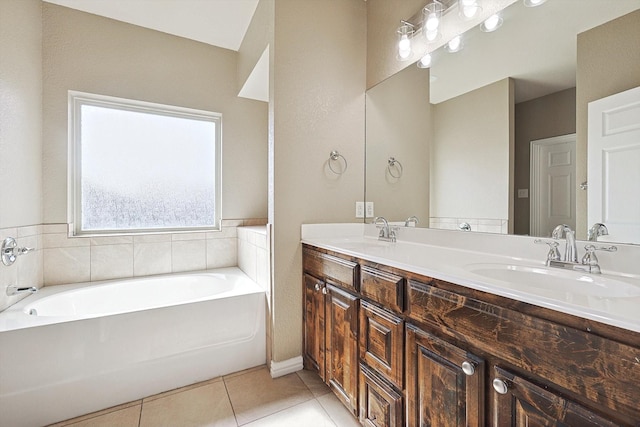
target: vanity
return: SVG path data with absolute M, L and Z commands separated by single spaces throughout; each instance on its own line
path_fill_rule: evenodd
M 527 248 L 522 256 L 491 252 L 500 237 L 453 233 L 454 241 L 448 247 L 437 244 L 445 231 L 400 229 L 398 242 L 379 242 L 374 225 L 340 226 L 327 235 L 328 226 L 303 226 L 304 368 L 315 371 L 364 426 L 490 426 L 560 425 L 575 426 L 640 426 L 640 316 L 636 313 L 640 304 L 640 277 L 626 276 L 619 283 L 605 273 L 591 283 L 588 275 L 575 275 L 582 288 L 573 289 L 571 279 L 544 268 L 544 249 L 532 244 L 534 239 L 503 235 L 507 246 Z M 543 278 L 539 283 L 528 284 L 528 276 Z M 565 282 L 569 290 L 559 288 Z

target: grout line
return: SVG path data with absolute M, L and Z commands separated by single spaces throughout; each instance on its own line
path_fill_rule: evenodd
M 225 377 L 223 375 L 222 379 L 223 385 L 224 385 L 227 396 L 234 416 L 236 426 L 238 426 L 238 420 L 231 396 L 230 396 Z

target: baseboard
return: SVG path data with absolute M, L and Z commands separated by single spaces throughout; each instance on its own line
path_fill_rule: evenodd
M 272 378 L 276 378 L 292 373 L 296 372 L 303 369 L 303 359 L 301 355 L 296 357 L 279 362 L 271 361 L 270 373 Z

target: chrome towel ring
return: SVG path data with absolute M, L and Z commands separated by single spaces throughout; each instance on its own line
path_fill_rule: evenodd
M 343 174 L 347 169 L 348 168 L 348 164 L 346 158 L 337 151 L 333 150 L 332 152 L 331 150 L 330 156 L 328 161 L 328 165 L 331 171 L 336 174 L 339 175 Z M 332 162 L 340 161 L 339 160 L 341 157 L 343 164 L 344 162 L 344 168 L 340 170 L 335 170 L 333 166 L 332 167 Z
M 396 159 L 394 157 L 390 157 L 388 160 L 388 165 L 387 169 L 389 174 L 394 178 L 398 179 L 402 176 L 403 172 L 403 168 L 401 163 Z M 395 169 L 396 173 L 394 175 L 394 171 Z

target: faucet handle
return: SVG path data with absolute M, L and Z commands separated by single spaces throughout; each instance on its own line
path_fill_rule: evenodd
M 581 261 L 582 264 L 589 266 L 591 273 L 599 274 L 601 271 L 598 262 L 599 262 L 595 252 L 599 250 L 609 252 L 613 252 L 617 251 L 617 246 L 596 246 L 592 244 L 585 245 L 586 252 Z
M 540 239 L 533 240 L 535 244 L 547 244 L 549 247 L 549 251 L 547 255 L 547 259 L 548 261 L 553 260 L 560 260 L 560 254 L 558 249 L 559 243 L 555 241 L 548 241 Z

